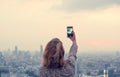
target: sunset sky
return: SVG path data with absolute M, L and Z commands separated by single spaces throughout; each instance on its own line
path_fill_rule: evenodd
M 22 50 L 32 50 L 30 51 L 38 50 L 41 44 L 45 47 L 48 41 L 55 37 L 58 37 L 63 43 L 65 50 L 68 51 L 70 46 L 71 46 L 71 42 L 67 37 L 66 32 L 66 28 L 69 24 L 73 26 L 76 33 L 76 37 L 79 48 L 79 51 L 107 51 L 120 51 L 120 0 L 0 0 L 0 51 L 9 49 L 8 48 L 13 51 L 15 45 L 16 45 Z

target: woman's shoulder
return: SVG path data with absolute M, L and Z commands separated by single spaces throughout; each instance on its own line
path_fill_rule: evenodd
M 75 58 L 74 60 L 71 56 L 71 58 L 68 58 L 65 62 L 65 66 L 70 66 L 74 67 L 75 65 Z
M 63 68 L 70 68 L 74 67 L 73 63 L 68 59 L 67 59 L 64 64 Z

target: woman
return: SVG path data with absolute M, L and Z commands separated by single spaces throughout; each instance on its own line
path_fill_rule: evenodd
M 66 60 L 64 60 L 64 52 L 65 54 L 64 49 L 62 43 L 58 38 L 55 38 L 53 39 L 49 42 L 48 43 L 45 49 L 43 57 L 43 65 L 40 69 L 40 77 L 73 77 L 75 73 L 75 62 L 77 57 L 76 56 L 77 50 L 78 48 L 76 43 L 75 32 L 73 36 L 73 37 L 70 38 L 71 42 L 72 40 L 72 45 L 70 49 L 68 59 Z

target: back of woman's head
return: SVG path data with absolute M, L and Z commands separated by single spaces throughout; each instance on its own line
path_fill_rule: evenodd
M 59 68 L 63 67 L 64 63 L 64 49 L 62 43 L 58 38 L 55 38 L 53 39 L 49 42 L 48 43 L 44 51 L 43 60 L 43 65 L 48 68 L 54 68 L 52 69 Z

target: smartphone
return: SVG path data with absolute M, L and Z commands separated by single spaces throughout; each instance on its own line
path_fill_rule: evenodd
M 67 26 L 67 37 L 71 38 L 72 36 L 73 38 L 73 26 Z

